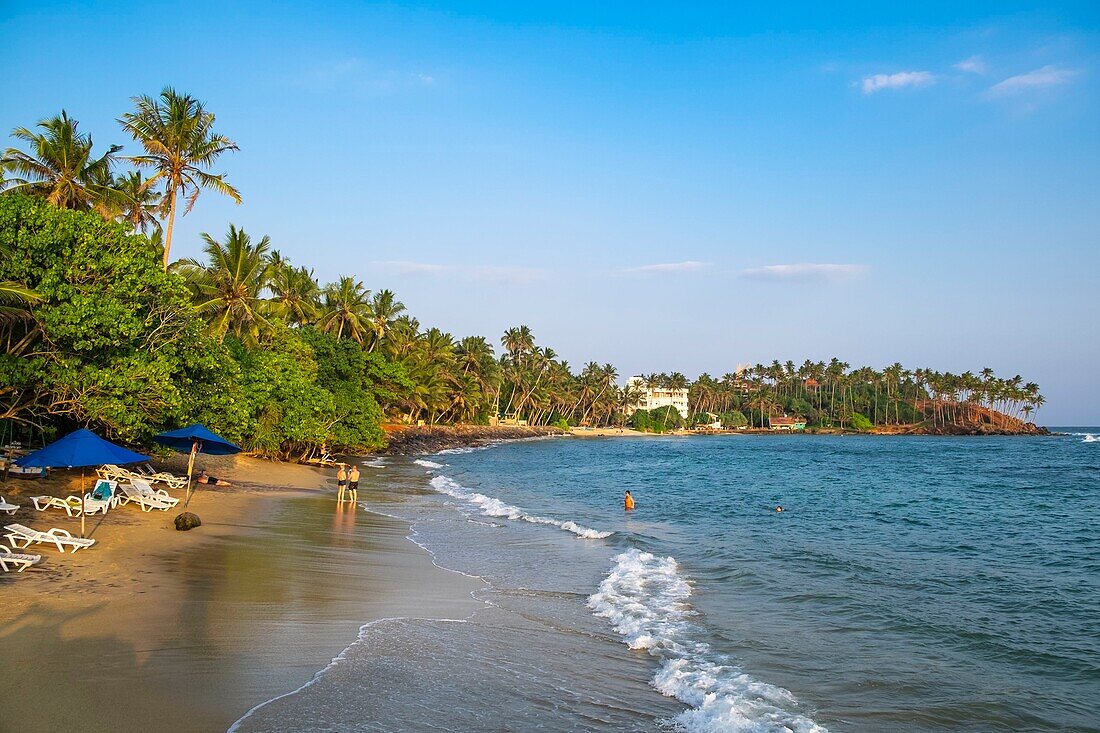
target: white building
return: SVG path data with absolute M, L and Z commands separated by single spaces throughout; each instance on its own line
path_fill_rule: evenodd
M 650 410 L 670 405 L 675 407 L 686 420 L 689 413 L 687 389 L 670 389 L 662 387 L 647 387 L 644 378 L 640 376 L 633 376 L 627 382 L 628 388 L 636 389 L 640 396 L 637 402 L 626 410 L 628 415 L 639 409 Z

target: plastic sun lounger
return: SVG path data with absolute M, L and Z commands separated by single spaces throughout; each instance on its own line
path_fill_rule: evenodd
M 140 478 L 142 478 L 152 483 L 163 483 L 169 486 L 169 488 L 183 488 L 187 483 L 187 477 L 174 475 L 168 472 L 160 472 L 156 471 L 150 466 L 147 463 L 145 467 L 138 467 L 133 473 Z
M 118 498 L 115 494 L 118 482 L 100 479 L 92 491 L 84 496 L 84 511 L 87 516 L 98 513 L 105 513 L 110 509 L 116 507 L 118 503 Z
M 27 568 L 37 563 L 41 560 L 41 555 L 17 553 L 13 552 L 5 546 L 0 545 L 0 567 L 5 572 L 10 572 L 14 567 L 16 572 L 22 572 Z
M 79 516 L 83 510 L 82 502 L 80 497 L 74 495 L 63 499 L 58 497 L 48 496 L 40 496 L 30 497 L 36 510 L 41 511 L 45 511 L 51 508 L 63 509 L 70 517 Z
M 143 497 L 159 501 L 173 507 L 179 503 L 179 499 L 173 497 L 166 491 L 162 489 L 157 490 L 153 489 L 148 481 L 133 478 L 130 482 Z
M 155 509 L 166 511 L 173 508 L 179 501 L 166 495 L 161 495 L 154 492 L 148 495 L 142 493 L 134 484 L 119 484 L 123 495 L 119 497 L 119 503 L 123 505 L 136 502 L 143 512 L 147 512 Z
M 29 547 L 33 543 L 55 544 L 60 552 L 64 553 L 64 546 L 71 546 L 73 554 L 80 549 L 90 547 L 96 543 L 95 539 L 75 537 L 65 529 L 53 528 L 45 532 L 32 529 L 19 524 L 13 524 L 5 526 L 5 534 L 14 549 L 23 549 Z M 16 544 L 22 541 L 22 545 Z
M 0 512 L 6 513 L 10 515 L 14 515 L 16 511 L 20 508 L 20 506 L 9 503 L 3 498 L 5 497 L 0 496 Z

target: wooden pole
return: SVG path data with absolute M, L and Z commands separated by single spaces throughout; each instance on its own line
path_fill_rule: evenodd
M 81 517 L 81 538 L 85 538 L 85 516 L 86 512 L 85 477 L 85 470 L 82 466 L 81 473 L 81 500 L 82 504 Z
M 189 457 L 187 479 L 188 479 L 186 491 L 185 508 L 189 506 L 189 502 L 191 494 L 191 488 L 193 469 L 195 459 L 199 446 L 199 441 L 195 439 Z

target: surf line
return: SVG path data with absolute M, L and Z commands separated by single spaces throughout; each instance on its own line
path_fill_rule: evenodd
M 553 526 L 572 533 L 581 539 L 601 539 L 611 536 L 614 532 L 597 530 L 579 524 L 571 520 L 561 520 L 529 514 L 518 507 L 505 503 L 498 499 L 471 490 L 450 478 L 442 475 L 435 475 L 429 483 L 437 492 L 453 497 L 478 508 L 484 516 L 504 518 L 536 524 Z

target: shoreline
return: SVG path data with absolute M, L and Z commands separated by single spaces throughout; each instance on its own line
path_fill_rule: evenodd
M 452 618 L 464 616 L 481 606 L 470 596 L 482 583 L 445 569 L 413 538 L 410 523 L 348 503 L 338 512 L 331 473 L 311 467 L 243 457 L 220 462 L 217 470 L 236 486 L 200 492 L 189 507 L 204 520 L 201 528 L 177 533 L 171 523 L 178 511 L 141 513 L 132 504 L 89 519 L 89 533 L 98 544 L 75 555 L 32 545 L 44 562 L 24 572 L 0 574 L 0 676 L 0 703 L 7 718 L 26 730 L 55 730 L 79 719 L 84 730 L 143 731 L 155 726 L 160 731 L 226 730 L 253 709 L 304 686 L 355 643 L 366 626 L 381 619 L 406 616 Z M 22 509 L 3 523 L 21 523 L 41 529 L 57 526 L 79 532 L 79 519 L 35 511 L 26 497 L 50 488 L 39 479 L 3 489 Z M 364 472 L 360 500 L 391 500 L 388 489 L 399 482 L 394 470 Z M 103 690 L 127 689 L 127 705 L 102 706 Z M 46 479 L 63 487 L 73 477 L 60 475 Z

